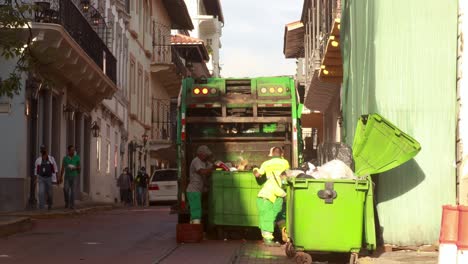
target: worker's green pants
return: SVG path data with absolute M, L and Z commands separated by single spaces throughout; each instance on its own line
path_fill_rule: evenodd
M 202 205 L 201 207 L 202 193 L 200 192 L 187 192 L 187 197 L 189 204 L 191 219 L 191 220 L 196 219 L 201 219 L 202 215 Z
M 278 197 L 273 204 L 269 199 L 257 198 L 257 204 L 259 216 L 259 227 L 263 233 L 264 232 L 274 233 L 274 226 L 278 215 L 282 210 L 283 198 Z

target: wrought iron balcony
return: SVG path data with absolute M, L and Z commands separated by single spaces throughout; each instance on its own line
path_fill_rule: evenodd
M 49 1 L 34 2 L 35 7 L 35 11 L 33 15 L 33 21 L 40 23 L 52 23 L 62 25 L 74 40 L 86 53 L 103 71 L 115 84 L 116 82 L 116 59 L 111 52 L 106 44 L 106 41 L 109 29 L 100 13 L 90 5 L 89 1 L 83 0 L 79 1 L 65 0 L 47 0 Z

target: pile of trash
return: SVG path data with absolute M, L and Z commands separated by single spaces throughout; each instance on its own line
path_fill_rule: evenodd
M 354 165 L 351 148 L 345 144 L 341 143 L 321 143 L 318 148 L 318 163 L 323 165 L 316 166 L 308 161 L 303 168 L 286 171 L 287 178 L 302 178 L 325 179 L 357 179 L 353 172 Z
M 217 161 L 214 163 L 215 169 L 225 171 L 247 171 L 251 170 L 256 166 L 250 165 L 248 160 L 241 157 L 240 157 L 238 162 L 234 163 L 230 162 L 226 162 L 226 163 L 221 161 Z
M 286 171 L 286 176 L 289 178 L 301 178 L 324 179 L 357 179 L 350 167 L 346 165 L 343 161 L 335 159 L 326 163 L 321 166 L 315 166 L 309 162 L 307 164 L 307 170 L 295 169 Z

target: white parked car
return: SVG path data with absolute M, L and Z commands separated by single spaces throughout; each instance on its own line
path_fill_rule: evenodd
M 177 169 L 162 169 L 160 170 L 156 170 L 152 175 L 148 191 L 149 193 L 149 202 L 166 201 L 177 201 L 178 186 L 177 179 Z

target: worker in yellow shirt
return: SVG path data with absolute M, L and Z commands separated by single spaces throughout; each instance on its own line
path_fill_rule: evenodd
M 271 159 L 262 163 L 261 168 L 256 168 L 252 171 L 257 179 L 263 175 L 266 175 L 267 180 L 258 194 L 257 204 L 259 215 L 259 228 L 261 229 L 262 235 L 265 245 L 270 246 L 278 246 L 280 245 L 273 242 L 274 223 L 279 213 L 282 211 L 283 199 L 286 195 L 286 193 L 282 188 L 282 180 L 285 176 L 284 172 L 290 168 L 288 161 L 282 157 L 283 152 L 281 148 L 275 147 L 270 152 Z

